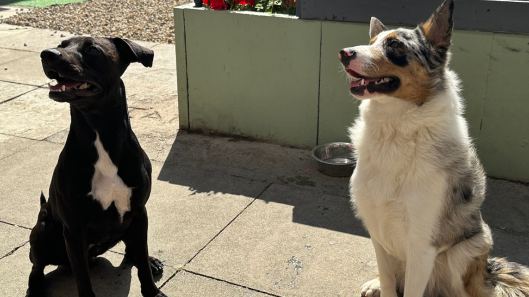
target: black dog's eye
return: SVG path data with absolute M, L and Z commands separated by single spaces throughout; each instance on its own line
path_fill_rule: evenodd
M 100 52 L 99 48 L 98 48 L 95 46 L 90 46 L 86 51 L 87 53 L 92 54 L 96 54 Z
M 66 48 L 70 43 L 70 41 L 69 40 L 65 40 L 61 42 L 57 47 L 62 48 Z

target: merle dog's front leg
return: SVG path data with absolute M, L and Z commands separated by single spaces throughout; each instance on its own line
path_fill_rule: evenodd
M 73 232 L 65 226 L 63 232 L 65 240 L 67 252 L 73 274 L 76 281 L 79 295 L 79 297 L 95 297 L 92 287 L 89 275 L 88 258 L 86 238 L 86 231 L 80 232 Z
M 148 227 L 148 220 L 146 208 L 143 206 L 143 210 L 134 216 L 124 239 L 128 251 L 127 253 L 129 257 L 133 257 L 134 263 L 138 270 L 138 275 L 141 285 L 141 292 L 144 297 L 167 297 L 156 286 L 153 279 L 153 275 L 151 269 L 151 258 L 149 257 L 147 241 Z

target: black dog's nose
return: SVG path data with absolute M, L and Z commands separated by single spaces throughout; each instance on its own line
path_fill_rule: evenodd
M 53 61 L 56 60 L 61 57 L 61 53 L 56 49 L 52 49 L 47 49 L 42 51 L 40 56 L 41 58 L 49 61 Z
M 346 49 L 342 49 L 339 54 L 340 61 L 346 66 L 348 66 L 350 61 L 355 59 L 357 55 L 357 53 L 354 49 L 350 48 L 344 48 Z

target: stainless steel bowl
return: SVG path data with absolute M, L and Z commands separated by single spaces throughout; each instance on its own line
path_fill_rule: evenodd
M 319 171 L 327 175 L 337 177 L 350 177 L 354 170 L 356 163 L 353 157 L 353 147 L 351 143 L 341 142 L 333 142 L 316 146 L 312 151 L 312 156 L 317 162 Z

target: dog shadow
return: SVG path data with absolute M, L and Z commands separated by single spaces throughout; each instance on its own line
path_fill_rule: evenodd
M 96 296 L 101 296 L 124 297 L 130 296 L 131 286 L 132 282 L 137 283 L 139 292 L 139 280 L 137 280 L 136 273 L 132 273 L 133 267 L 136 270 L 132 264 L 124 258 L 116 267 L 111 261 L 104 257 L 99 256 L 93 267 L 90 268 L 90 277 L 93 289 Z M 77 286 L 74 277 L 70 268 L 62 266 L 55 266 L 56 268 L 46 274 L 45 278 L 47 286 L 46 292 L 48 297 L 68 297 L 77 295 Z M 121 257 L 120 255 L 107 253 L 106 255 L 115 263 L 117 262 L 114 255 Z M 153 280 L 157 281 L 163 276 L 161 275 L 156 275 Z M 136 281 L 132 280 L 136 277 Z
M 259 192 L 256 188 L 264 190 L 268 183 L 272 185 L 260 195 L 259 200 L 293 206 L 292 222 L 364 237 L 369 236 L 360 221 L 356 218 L 348 197 L 348 178 L 329 177 L 318 172 L 308 150 L 296 149 L 286 150 L 279 145 L 257 142 L 249 142 L 230 137 L 209 137 L 180 131 L 177 136 L 156 179 L 189 188 L 192 194 L 207 193 L 223 193 L 253 197 Z M 241 177 L 247 180 L 242 182 Z
M 348 178 L 338 178 L 328 177 L 318 172 L 311 161 L 310 150 L 286 150 L 282 147 L 265 143 L 241 141 L 239 138 L 207 136 L 179 131 L 165 160 L 157 179 L 171 183 L 188 187 L 195 193 L 228 193 L 237 195 L 254 196 L 244 187 L 236 187 L 222 176 L 242 177 L 272 185 L 257 199 L 293 206 L 293 222 L 364 237 L 370 237 L 362 224 L 355 216 L 348 198 Z M 529 237 L 521 236 L 529 231 L 529 218 L 526 214 L 529 207 L 529 188 L 523 185 L 489 178 L 487 182 L 487 197 L 481 210 L 485 221 L 492 229 L 494 240 L 494 248 L 490 255 L 498 257 L 506 257 L 511 260 L 529 266 L 529 254 L 519 252 L 529 247 Z M 323 191 L 328 195 L 319 195 L 312 191 L 306 191 L 302 189 Z

